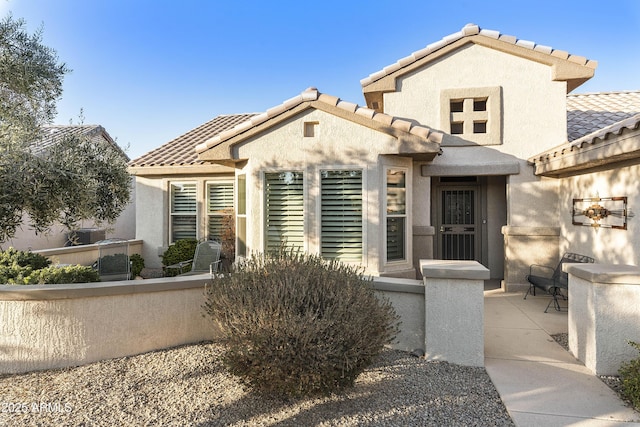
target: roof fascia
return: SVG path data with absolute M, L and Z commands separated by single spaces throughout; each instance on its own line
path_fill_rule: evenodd
M 640 129 L 624 129 L 620 134 L 604 139 L 596 138 L 593 142 L 585 143 L 580 147 L 569 144 L 559 147 L 546 155 L 544 154 L 529 159 L 529 163 L 533 165 L 535 175 L 558 178 L 588 173 L 595 170 L 601 170 L 624 161 L 633 164 L 640 164 Z
M 128 170 L 131 175 L 138 176 L 152 177 L 165 176 L 185 176 L 204 175 L 234 173 L 233 168 L 234 167 L 233 163 L 226 165 L 207 163 L 208 164 L 190 165 L 160 166 L 137 166 L 129 167 Z

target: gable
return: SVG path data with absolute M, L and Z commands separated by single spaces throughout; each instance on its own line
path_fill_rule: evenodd
M 556 81 L 566 81 L 568 93 L 593 76 L 597 62 L 553 48 L 499 33 L 498 31 L 482 29 L 476 25 L 469 24 L 460 31 L 450 35 L 404 58 L 361 80 L 364 95 L 368 106 L 378 111 L 384 111 L 382 94 L 396 91 L 398 78 L 429 66 L 433 62 L 457 51 L 470 44 L 475 44 L 506 53 L 551 67 L 551 80 Z
M 310 88 L 300 94 L 286 101 L 281 105 L 274 107 L 259 115 L 253 117 L 249 120 L 200 144 L 196 148 L 200 160 L 229 165 L 245 160 L 236 148 L 241 143 L 256 143 L 260 135 L 264 135 L 274 127 L 309 110 L 318 110 L 347 122 L 385 134 L 395 140 L 395 145 L 392 151 L 378 154 L 401 154 L 423 160 L 431 160 L 439 153 L 442 134 L 420 125 L 371 110 L 326 94 L 321 94 L 316 88 Z M 293 138 L 299 138 L 305 132 L 301 125 Z M 334 126 L 334 130 L 340 128 Z

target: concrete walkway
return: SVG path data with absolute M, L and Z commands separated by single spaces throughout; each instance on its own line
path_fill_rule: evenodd
M 594 375 L 580 362 L 553 340 L 550 335 L 567 331 L 567 313 L 550 309 L 548 313 L 543 312 L 549 300 L 546 296 L 531 296 L 523 301 L 523 293 L 505 293 L 498 289 L 485 291 L 485 367 L 497 389 L 510 415 L 517 426 L 640 426 L 640 414 L 624 404 L 612 390 Z

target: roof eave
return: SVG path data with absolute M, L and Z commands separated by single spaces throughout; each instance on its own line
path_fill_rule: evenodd
M 595 138 L 582 144 L 568 143 L 553 150 L 528 159 L 529 163 L 533 165 L 535 175 L 556 178 L 578 175 L 606 168 L 623 163 L 640 164 L 640 128 L 632 129 L 621 129 L 620 134 L 608 134 L 601 138 Z

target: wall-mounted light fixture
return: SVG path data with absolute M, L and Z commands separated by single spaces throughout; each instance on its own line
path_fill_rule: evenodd
M 627 197 L 596 197 L 594 198 L 587 198 L 573 199 L 572 224 L 574 225 L 587 226 L 597 228 L 602 228 L 627 229 L 627 220 L 629 216 L 627 208 Z

